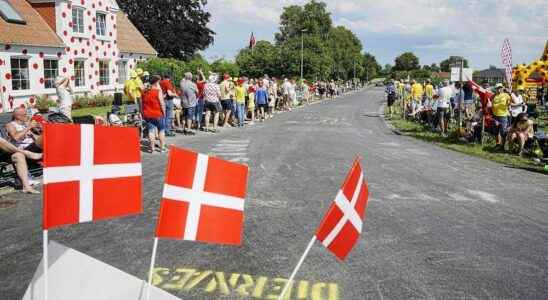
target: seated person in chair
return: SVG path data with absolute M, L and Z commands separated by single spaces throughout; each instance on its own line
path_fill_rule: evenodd
M 12 121 L 6 125 L 7 132 L 11 143 L 21 150 L 26 150 L 37 153 L 42 153 L 42 147 L 41 124 L 33 120 L 29 119 L 24 108 L 16 108 L 13 112 Z
M 529 120 L 526 113 L 522 113 L 517 116 L 515 121 L 509 131 L 509 140 L 511 144 L 517 142 L 519 143 L 519 155 L 522 156 L 524 155 L 524 149 L 527 143 L 533 140 L 534 133 L 533 126 L 533 121 Z
M 21 181 L 22 185 L 22 193 L 36 194 L 40 193 L 32 187 L 33 182 L 29 180 L 27 161 L 27 159 L 34 160 L 40 160 L 43 154 L 31 152 L 27 150 L 21 150 L 17 148 L 6 140 L 0 137 L 0 160 L 4 161 L 9 157 L 14 164 L 17 175 Z

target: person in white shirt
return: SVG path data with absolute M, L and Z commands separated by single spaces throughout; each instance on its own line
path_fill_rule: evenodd
M 72 98 L 70 84 L 70 80 L 66 77 L 62 76 L 58 76 L 55 81 L 55 86 L 57 94 L 59 98 L 59 102 L 58 107 L 60 112 L 64 114 L 67 118 L 72 119 L 71 113 L 73 101 Z
M 451 86 L 449 86 L 449 81 L 444 81 L 443 87 L 438 90 L 437 96 L 438 98 L 436 102 L 437 110 L 438 121 L 439 127 L 443 135 L 445 136 L 447 132 L 448 122 L 450 103 L 451 98 L 453 95 L 453 90 Z
M 517 88 L 519 89 L 513 91 L 511 94 L 511 99 L 510 110 L 512 118 L 516 118 L 520 113 L 523 113 L 527 111 L 527 107 L 524 102 L 522 94 L 523 90 L 523 88 Z
M 291 87 L 291 84 L 287 78 L 285 78 L 282 86 L 283 94 L 283 108 L 286 110 L 290 110 L 290 95 L 289 95 Z

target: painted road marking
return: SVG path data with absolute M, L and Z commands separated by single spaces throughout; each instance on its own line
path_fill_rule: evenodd
M 247 274 L 233 273 L 228 274 L 223 272 L 207 270 L 203 271 L 190 268 L 180 268 L 172 269 L 159 267 L 154 269 L 153 274 L 153 285 L 168 291 L 174 291 L 177 293 L 183 293 L 195 290 L 200 290 L 211 297 L 212 294 L 219 295 L 229 295 L 238 296 L 243 298 L 264 299 L 277 299 L 288 279 L 284 278 L 271 278 L 264 276 L 256 276 Z M 295 281 L 289 288 L 284 298 L 286 300 L 339 300 L 340 296 L 339 286 L 335 283 L 315 282 L 303 281 Z
M 233 162 L 241 163 L 245 163 L 249 162 L 249 158 L 247 157 L 250 140 L 238 140 L 224 139 L 215 145 L 214 145 L 210 152 L 211 155 L 221 157 Z

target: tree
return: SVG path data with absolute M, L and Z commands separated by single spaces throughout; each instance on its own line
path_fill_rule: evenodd
M 235 60 L 236 63 L 239 67 L 241 73 L 247 76 L 257 78 L 266 74 L 270 76 L 279 76 L 281 72 L 280 63 L 280 49 L 267 41 L 258 41 L 253 50 L 246 48 L 240 50 Z
M 297 5 L 293 5 L 285 7 L 281 16 L 280 17 L 280 32 L 275 34 L 275 39 L 277 44 L 281 44 L 288 41 L 290 39 L 301 35 L 303 30 L 306 30 L 306 34 L 318 35 L 326 37 L 330 30 L 332 22 L 330 14 L 327 10 L 327 5 L 323 2 L 318 2 L 313 0 L 302 7 Z
M 222 58 L 215 61 L 210 65 L 211 71 L 217 73 L 221 75 L 226 73 L 230 75 L 231 76 L 239 76 L 240 72 L 239 66 L 235 63 L 231 61 Z
M 413 70 L 420 69 L 420 67 L 419 60 L 417 56 L 410 52 L 406 52 L 395 58 L 395 65 L 392 70 L 399 71 L 409 71 Z
M 367 52 L 363 54 L 363 64 L 364 70 L 360 77 L 361 78 L 366 80 L 370 80 L 377 77 L 380 73 L 382 68 L 378 63 L 375 57 Z
M 449 58 L 445 60 L 440 63 L 440 67 L 441 71 L 445 72 L 449 72 L 451 71 L 451 67 L 460 67 L 462 60 L 464 63 L 464 68 L 468 68 L 468 60 L 460 56 L 450 56 Z
M 204 11 L 204 7 L 207 3 L 207 0 L 119 0 L 118 2 L 120 7 L 128 16 L 133 23 L 158 52 L 160 57 L 168 57 L 187 60 L 191 58 L 198 50 L 205 50 L 213 41 L 214 32 L 207 27 L 210 17 L 210 13 Z
M 430 70 L 433 72 L 440 72 L 440 69 L 436 63 L 432 63 L 430 66 Z
M 362 56 L 361 52 L 362 50 L 362 46 L 361 42 L 353 32 L 342 26 L 334 27 L 329 31 L 329 36 L 328 43 L 330 54 L 334 63 L 333 77 L 346 80 L 354 77 L 354 70 L 356 67 L 356 77 L 363 72 Z
M 311 80 L 332 78 L 331 76 L 333 72 L 333 61 L 328 47 L 324 40 L 319 35 L 304 35 L 304 77 Z M 295 37 L 290 39 L 282 45 L 280 47 L 280 66 L 281 74 L 289 77 L 294 76 L 300 76 L 301 52 L 301 37 Z

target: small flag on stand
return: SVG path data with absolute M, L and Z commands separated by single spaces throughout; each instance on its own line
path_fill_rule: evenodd
M 364 177 L 359 158 L 357 157 L 341 188 L 319 226 L 315 235 L 311 240 L 293 271 L 282 292 L 277 300 L 285 299 L 283 298 L 307 255 L 316 240 L 318 240 L 331 252 L 338 258 L 344 261 L 348 254 L 357 243 L 361 234 L 369 196 L 368 185 Z
M 100 220 L 142 213 L 142 200 L 141 196 L 142 186 L 141 178 L 142 172 L 139 137 L 137 128 L 111 127 L 88 125 L 56 124 L 45 124 L 43 135 L 44 148 L 43 191 L 43 254 L 44 278 L 44 299 L 48 300 L 48 229 L 60 226 Z
M 157 246 L 158 238 L 179 239 L 209 243 L 231 245 L 240 245 L 242 238 L 245 196 L 247 191 L 247 183 L 248 167 L 243 165 L 183 149 L 171 146 L 170 150 L 165 181 L 153 249 L 149 277 L 149 287 L 151 283 Z M 149 289 L 148 287 L 145 299 L 149 299 Z

